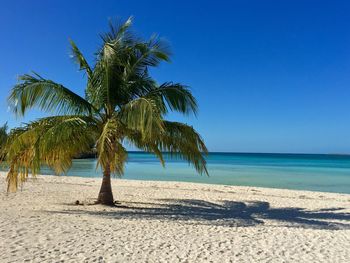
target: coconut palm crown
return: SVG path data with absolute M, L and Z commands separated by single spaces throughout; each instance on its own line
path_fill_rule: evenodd
M 121 176 L 124 172 L 124 166 L 128 155 L 124 145 L 131 144 L 142 150 L 154 153 L 164 166 L 163 151 L 191 163 L 200 174 L 208 174 L 204 155 L 208 152 L 201 137 L 192 127 L 182 123 L 168 121 L 163 118 L 170 111 L 175 111 L 186 115 L 197 112 L 197 104 L 188 87 L 172 82 L 167 82 L 159 85 L 149 74 L 149 68 L 158 66 L 161 61 L 169 61 L 169 51 L 167 45 L 155 35 L 146 41 L 135 36 L 131 30 L 132 19 L 130 18 L 125 22 L 120 24 L 110 23 L 110 31 L 102 36 L 102 45 L 97 51 L 94 65 L 90 66 L 74 42 L 70 41 L 73 58 L 81 70 L 85 72 L 87 80 L 84 98 L 60 84 L 34 73 L 20 76 L 18 84 L 14 86 L 8 99 L 10 106 L 16 115 L 23 116 L 29 109 L 35 107 L 55 115 L 39 119 L 11 131 L 3 150 L 3 154 L 9 166 L 7 178 L 9 191 L 14 191 L 27 179 L 29 174 L 35 175 L 39 173 L 41 165 L 48 165 L 58 174 L 65 173 L 70 167 L 75 156 L 88 151 L 94 146 L 97 154 L 97 166 L 102 168 L 103 178 L 97 202 L 103 204 L 112 205 L 114 201 L 111 186 L 111 174 Z

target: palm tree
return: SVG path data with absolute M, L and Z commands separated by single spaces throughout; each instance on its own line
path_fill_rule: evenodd
M 177 83 L 167 82 L 159 85 L 149 74 L 149 68 L 158 66 L 161 61 L 169 61 L 169 51 L 165 42 L 155 36 L 146 41 L 135 36 L 130 29 L 132 17 L 125 22 L 120 24 L 110 22 L 110 31 L 102 36 L 102 46 L 97 50 L 94 66 L 91 67 L 74 42 L 70 41 L 73 59 L 86 74 L 87 82 L 84 98 L 60 84 L 34 73 L 20 76 L 18 84 L 14 86 L 8 100 L 13 112 L 17 115 L 23 116 L 29 108 L 36 107 L 45 111 L 53 112 L 55 116 L 42 118 L 12 130 L 3 151 L 9 166 L 7 178 L 9 191 L 15 191 L 28 177 L 29 172 L 34 176 L 40 171 L 40 167 L 45 164 L 52 168 L 58 174 L 65 173 L 70 167 L 74 156 L 91 150 L 91 145 L 95 146 L 97 153 L 97 165 L 103 169 L 103 177 L 97 203 L 113 206 L 114 201 L 111 186 L 111 174 L 121 176 L 124 172 L 124 166 L 127 159 L 127 152 L 123 145 L 130 144 L 142 150 L 155 153 L 164 167 L 163 151 L 169 152 L 173 156 L 186 160 L 201 174 L 208 174 L 204 156 L 207 152 L 206 146 L 200 136 L 192 127 L 182 123 L 168 121 L 163 118 L 170 111 L 176 111 L 186 115 L 197 112 L 197 104 L 188 87 Z

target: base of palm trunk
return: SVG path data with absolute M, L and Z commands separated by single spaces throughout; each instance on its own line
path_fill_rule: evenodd
M 111 198 L 109 194 L 100 193 L 97 200 L 96 204 L 100 204 L 105 205 L 114 206 L 115 204 L 113 197 L 113 195 Z
M 114 206 L 114 200 L 112 190 L 110 177 L 110 173 L 109 169 L 104 171 L 103 176 L 102 182 L 100 190 L 96 204 L 100 204 Z

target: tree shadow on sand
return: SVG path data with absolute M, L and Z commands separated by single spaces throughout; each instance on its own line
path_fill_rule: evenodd
M 96 216 L 102 216 L 117 219 L 134 219 L 157 220 L 167 220 L 191 223 L 194 224 L 206 224 L 222 226 L 250 226 L 266 224 L 265 220 L 271 220 L 279 226 L 333 230 L 350 229 L 350 213 L 340 212 L 344 208 L 332 208 L 316 210 L 308 210 L 301 208 L 294 207 L 282 208 L 274 208 L 270 206 L 268 202 L 255 201 L 247 202 L 223 201 L 219 203 L 215 203 L 201 200 L 186 199 L 182 200 L 174 199 L 163 199 L 156 203 L 123 202 L 125 205 L 112 210 L 102 211 L 79 210 L 47 211 L 53 213 L 60 213 L 72 215 L 81 214 Z

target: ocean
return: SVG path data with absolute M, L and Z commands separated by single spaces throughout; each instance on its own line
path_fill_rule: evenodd
M 293 154 L 217 153 L 210 153 L 207 158 L 209 176 L 197 174 L 194 168 L 190 166 L 186 162 L 166 156 L 166 166 L 163 168 L 156 157 L 152 154 L 140 152 L 130 152 L 123 179 L 146 180 L 191 182 L 211 184 L 233 185 L 289 189 L 319 191 L 341 193 L 350 193 L 350 156 L 342 155 Z M 73 161 L 73 165 L 66 176 L 95 177 L 101 177 L 102 173 L 100 169 L 96 169 L 96 159 L 77 159 Z M 41 174 L 54 174 L 50 169 L 43 168 Z

